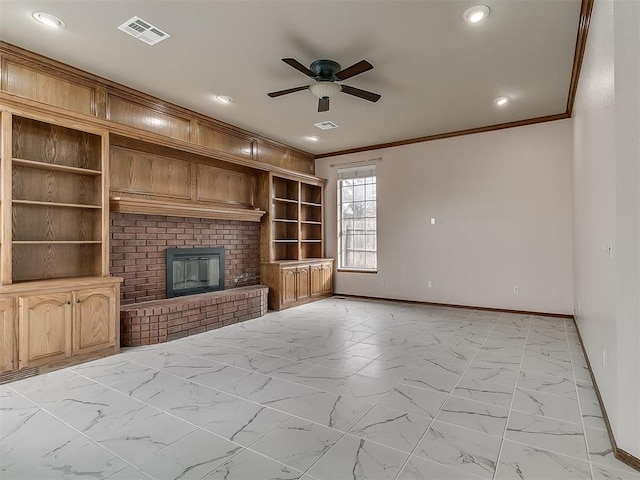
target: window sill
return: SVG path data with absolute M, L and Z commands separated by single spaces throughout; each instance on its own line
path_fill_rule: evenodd
M 373 274 L 377 274 L 378 272 L 377 270 L 373 270 L 355 269 L 339 268 L 338 267 L 337 272 L 343 273 L 341 272 L 350 273 L 358 273 Z

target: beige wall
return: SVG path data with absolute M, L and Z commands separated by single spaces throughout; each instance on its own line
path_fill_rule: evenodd
M 634 0 L 599 0 L 595 3 L 574 113 L 574 273 L 576 318 L 619 447 L 640 458 L 640 237 L 638 232 L 640 223 L 640 93 L 640 3 Z M 603 248 L 610 240 L 613 246 L 612 256 Z
M 329 179 L 326 191 L 327 256 L 336 257 L 336 168 L 330 165 L 383 157 L 377 165 L 378 183 L 378 274 L 370 274 L 337 272 L 335 287 L 337 293 L 557 313 L 573 313 L 572 259 L 571 120 L 561 121 L 417 144 L 376 151 L 316 160 L 316 174 Z M 513 286 L 519 287 L 521 293 L 513 294 Z M 430 217 L 436 217 L 436 225 L 430 225 Z M 427 280 L 433 281 L 433 288 L 427 288 Z

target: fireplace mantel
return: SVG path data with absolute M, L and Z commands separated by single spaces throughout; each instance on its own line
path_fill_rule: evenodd
M 158 215 L 199 218 L 207 218 L 223 220 L 233 220 L 259 222 L 266 211 L 254 209 L 226 207 L 189 203 L 191 204 L 180 203 L 169 200 L 165 201 L 151 200 L 143 198 L 118 196 L 110 198 L 110 206 L 112 212 L 137 214 Z

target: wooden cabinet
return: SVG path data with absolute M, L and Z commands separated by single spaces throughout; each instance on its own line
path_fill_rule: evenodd
M 310 294 L 313 298 L 323 294 L 323 270 L 321 264 L 312 264 L 309 266 L 310 274 Z
M 107 192 L 105 171 L 107 163 L 105 159 L 108 146 L 106 131 L 85 130 L 35 118 L 4 110 L 2 117 L 4 136 L 2 182 L 11 192 L 3 197 L 3 220 L 9 223 L 2 231 L 3 258 L 8 260 L 3 265 L 2 284 L 65 277 L 108 275 L 108 231 Z
M 310 281 L 309 266 L 299 266 L 297 269 L 297 301 L 302 302 L 310 297 Z
M 296 261 L 274 262 L 261 264 L 261 282 L 269 287 L 269 308 L 273 310 L 280 310 L 312 301 L 332 295 L 332 285 L 333 259 L 324 259 L 315 262 Z
M 112 319 L 117 317 L 119 313 L 117 310 L 115 288 L 106 288 L 88 289 L 74 292 L 73 307 L 73 354 L 82 354 L 115 346 L 116 338 L 116 326 Z
M 71 279 L 62 279 L 27 282 L 0 287 L 0 344 L 2 348 L 0 373 L 9 374 L 13 370 L 35 367 L 50 367 L 75 363 L 82 360 L 119 352 L 119 287 L 121 279 L 114 277 L 79 277 Z
M 292 261 L 323 258 L 323 235 L 322 220 L 323 216 L 322 203 L 324 180 L 319 178 L 307 177 L 284 176 L 271 173 L 263 175 L 261 193 L 259 201 L 261 208 L 268 212 L 263 219 L 261 260 L 265 262 Z
M 0 374 L 12 370 L 16 367 L 16 344 L 17 346 L 14 310 L 14 303 L 13 299 L 4 299 L 0 301 Z
M 62 360 L 71 355 L 71 325 L 72 313 L 71 300 L 72 296 L 70 292 L 62 292 L 43 295 L 38 295 L 19 297 L 20 310 L 19 319 L 20 342 L 19 347 L 19 368 L 31 367 Z
M 280 294 L 280 305 L 288 305 L 297 301 L 298 280 L 297 267 L 290 267 L 288 268 L 282 268 L 280 272 L 281 285 Z
M 259 206 L 268 212 L 262 219 L 261 240 L 261 282 L 270 287 L 269 300 L 269 308 L 278 310 L 328 296 L 332 294 L 332 283 L 333 259 L 323 259 L 324 246 L 323 239 L 323 191 L 325 180 L 317 178 L 287 176 L 271 173 L 263 175 L 259 192 Z
M 106 130 L 85 126 L 82 122 L 65 120 L 49 114 L 34 114 L 20 110 L 3 109 L 1 113 L 1 149 L 0 244 L 1 248 L 0 295 L 0 373 L 9 374 L 13 371 L 26 368 L 40 369 L 67 363 L 100 352 L 107 354 L 119 351 L 119 278 L 109 277 L 108 218 L 108 134 Z
M 332 291 L 333 269 L 333 264 L 329 262 L 323 262 L 325 263 L 312 264 L 309 266 L 310 272 L 310 295 L 313 297 L 331 295 Z
M 321 264 L 322 274 L 322 295 L 331 295 L 333 292 L 333 262 L 330 263 L 326 262 Z

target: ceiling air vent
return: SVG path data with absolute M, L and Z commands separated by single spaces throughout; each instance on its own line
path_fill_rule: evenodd
M 148 22 L 136 16 L 135 16 L 118 27 L 118 29 L 140 40 L 149 45 L 154 45 L 170 37 L 171 35 L 159 29 Z
M 323 130 L 338 128 L 338 125 L 334 123 L 331 121 L 325 121 L 317 123 L 313 125 Z

